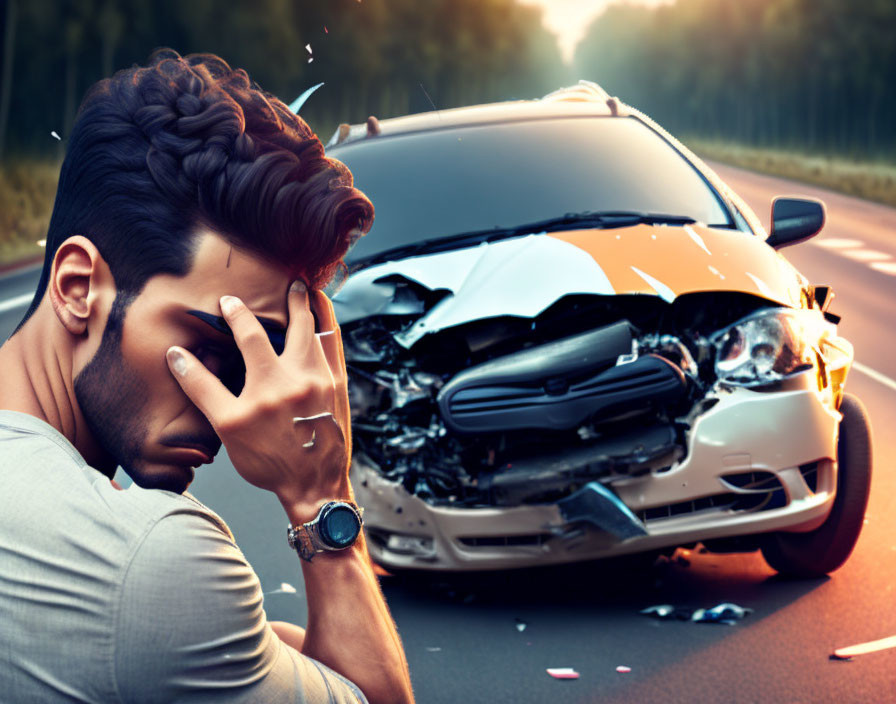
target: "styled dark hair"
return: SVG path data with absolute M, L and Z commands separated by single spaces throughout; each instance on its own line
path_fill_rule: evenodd
M 234 245 L 283 265 L 314 288 L 326 284 L 341 265 L 356 228 L 366 233 L 373 221 L 373 205 L 354 187 L 351 174 L 342 163 L 324 156 L 323 146 L 304 121 L 290 111 L 284 103 L 252 82 L 244 69 L 234 69 L 213 53 L 182 56 L 169 48 L 154 50 L 145 68 L 135 65 L 93 85 L 83 100 L 69 139 L 47 236 L 44 266 L 37 293 L 22 323 L 35 311 L 46 289 L 54 256 L 64 239 L 79 233 L 94 243 L 111 269 L 119 295 L 136 296 L 150 277 L 160 274 L 186 275 L 192 266 L 195 227 L 209 225 Z

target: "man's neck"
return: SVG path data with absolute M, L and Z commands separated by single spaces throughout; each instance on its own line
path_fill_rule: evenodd
M 41 419 L 62 433 L 92 466 L 100 467 L 106 463 L 80 410 L 75 396 L 71 345 L 68 340 L 55 338 L 65 333 L 46 323 L 46 310 L 38 309 L 23 327 L 0 348 L 0 367 L 3 371 L 3 382 L 0 386 L 0 409 L 21 412 Z

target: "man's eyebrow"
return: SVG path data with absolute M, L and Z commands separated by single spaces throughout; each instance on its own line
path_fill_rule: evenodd
M 278 354 L 282 353 L 285 343 L 286 327 L 274 320 L 263 316 L 255 316 L 262 326 L 266 333 L 273 347 Z M 187 314 L 191 315 L 210 326 L 217 331 L 230 337 L 234 337 L 232 331 L 224 318 L 214 314 L 197 310 L 186 310 Z

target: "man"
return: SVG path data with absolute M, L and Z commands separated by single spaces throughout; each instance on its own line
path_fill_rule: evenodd
M 217 56 L 158 50 L 146 67 L 133 67 L 95 85 L 84 99 L 68 144 L 49 230 L 45 263 L 36 296 L 22 324 L 0 350 L 0 700 L 20 702 L 355 702 L 411 702 L 412 697 L 405 656 L 369 561 L 347 474 L 350 440 L 344 357 L 332 307 L 320 288 L 332 275 L 353 238 L 369 228 L 374 211 L 343 165 L 324 156 L 321 144 L 301 119 Z M 266 622 L 259 583 L 222 520 L 185 492 L 197 466 L 211 461 L 222 441 L 242 478 L 277 495 L 288 519 L 306 583 L 309 628 Z M 135 484 L 123 492 L 112 479 L 120 465 Z

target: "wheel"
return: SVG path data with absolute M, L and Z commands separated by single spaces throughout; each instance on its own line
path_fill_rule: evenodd
M 872 468 L 871 429 L 864 406 L 856 396 L 845 394 L 839 409 L 843 416 L 840 425 L 837 451 L 838 469 L 836 495 L 830 515 L 819 528 L 807 533 L 776 532 L 765 537 L 761 549 L 763 557 L 772 568 L 784 575 L 807 578 L 824 576 L 842 566 L 850 555 L 861 532 L 870 489 Z

